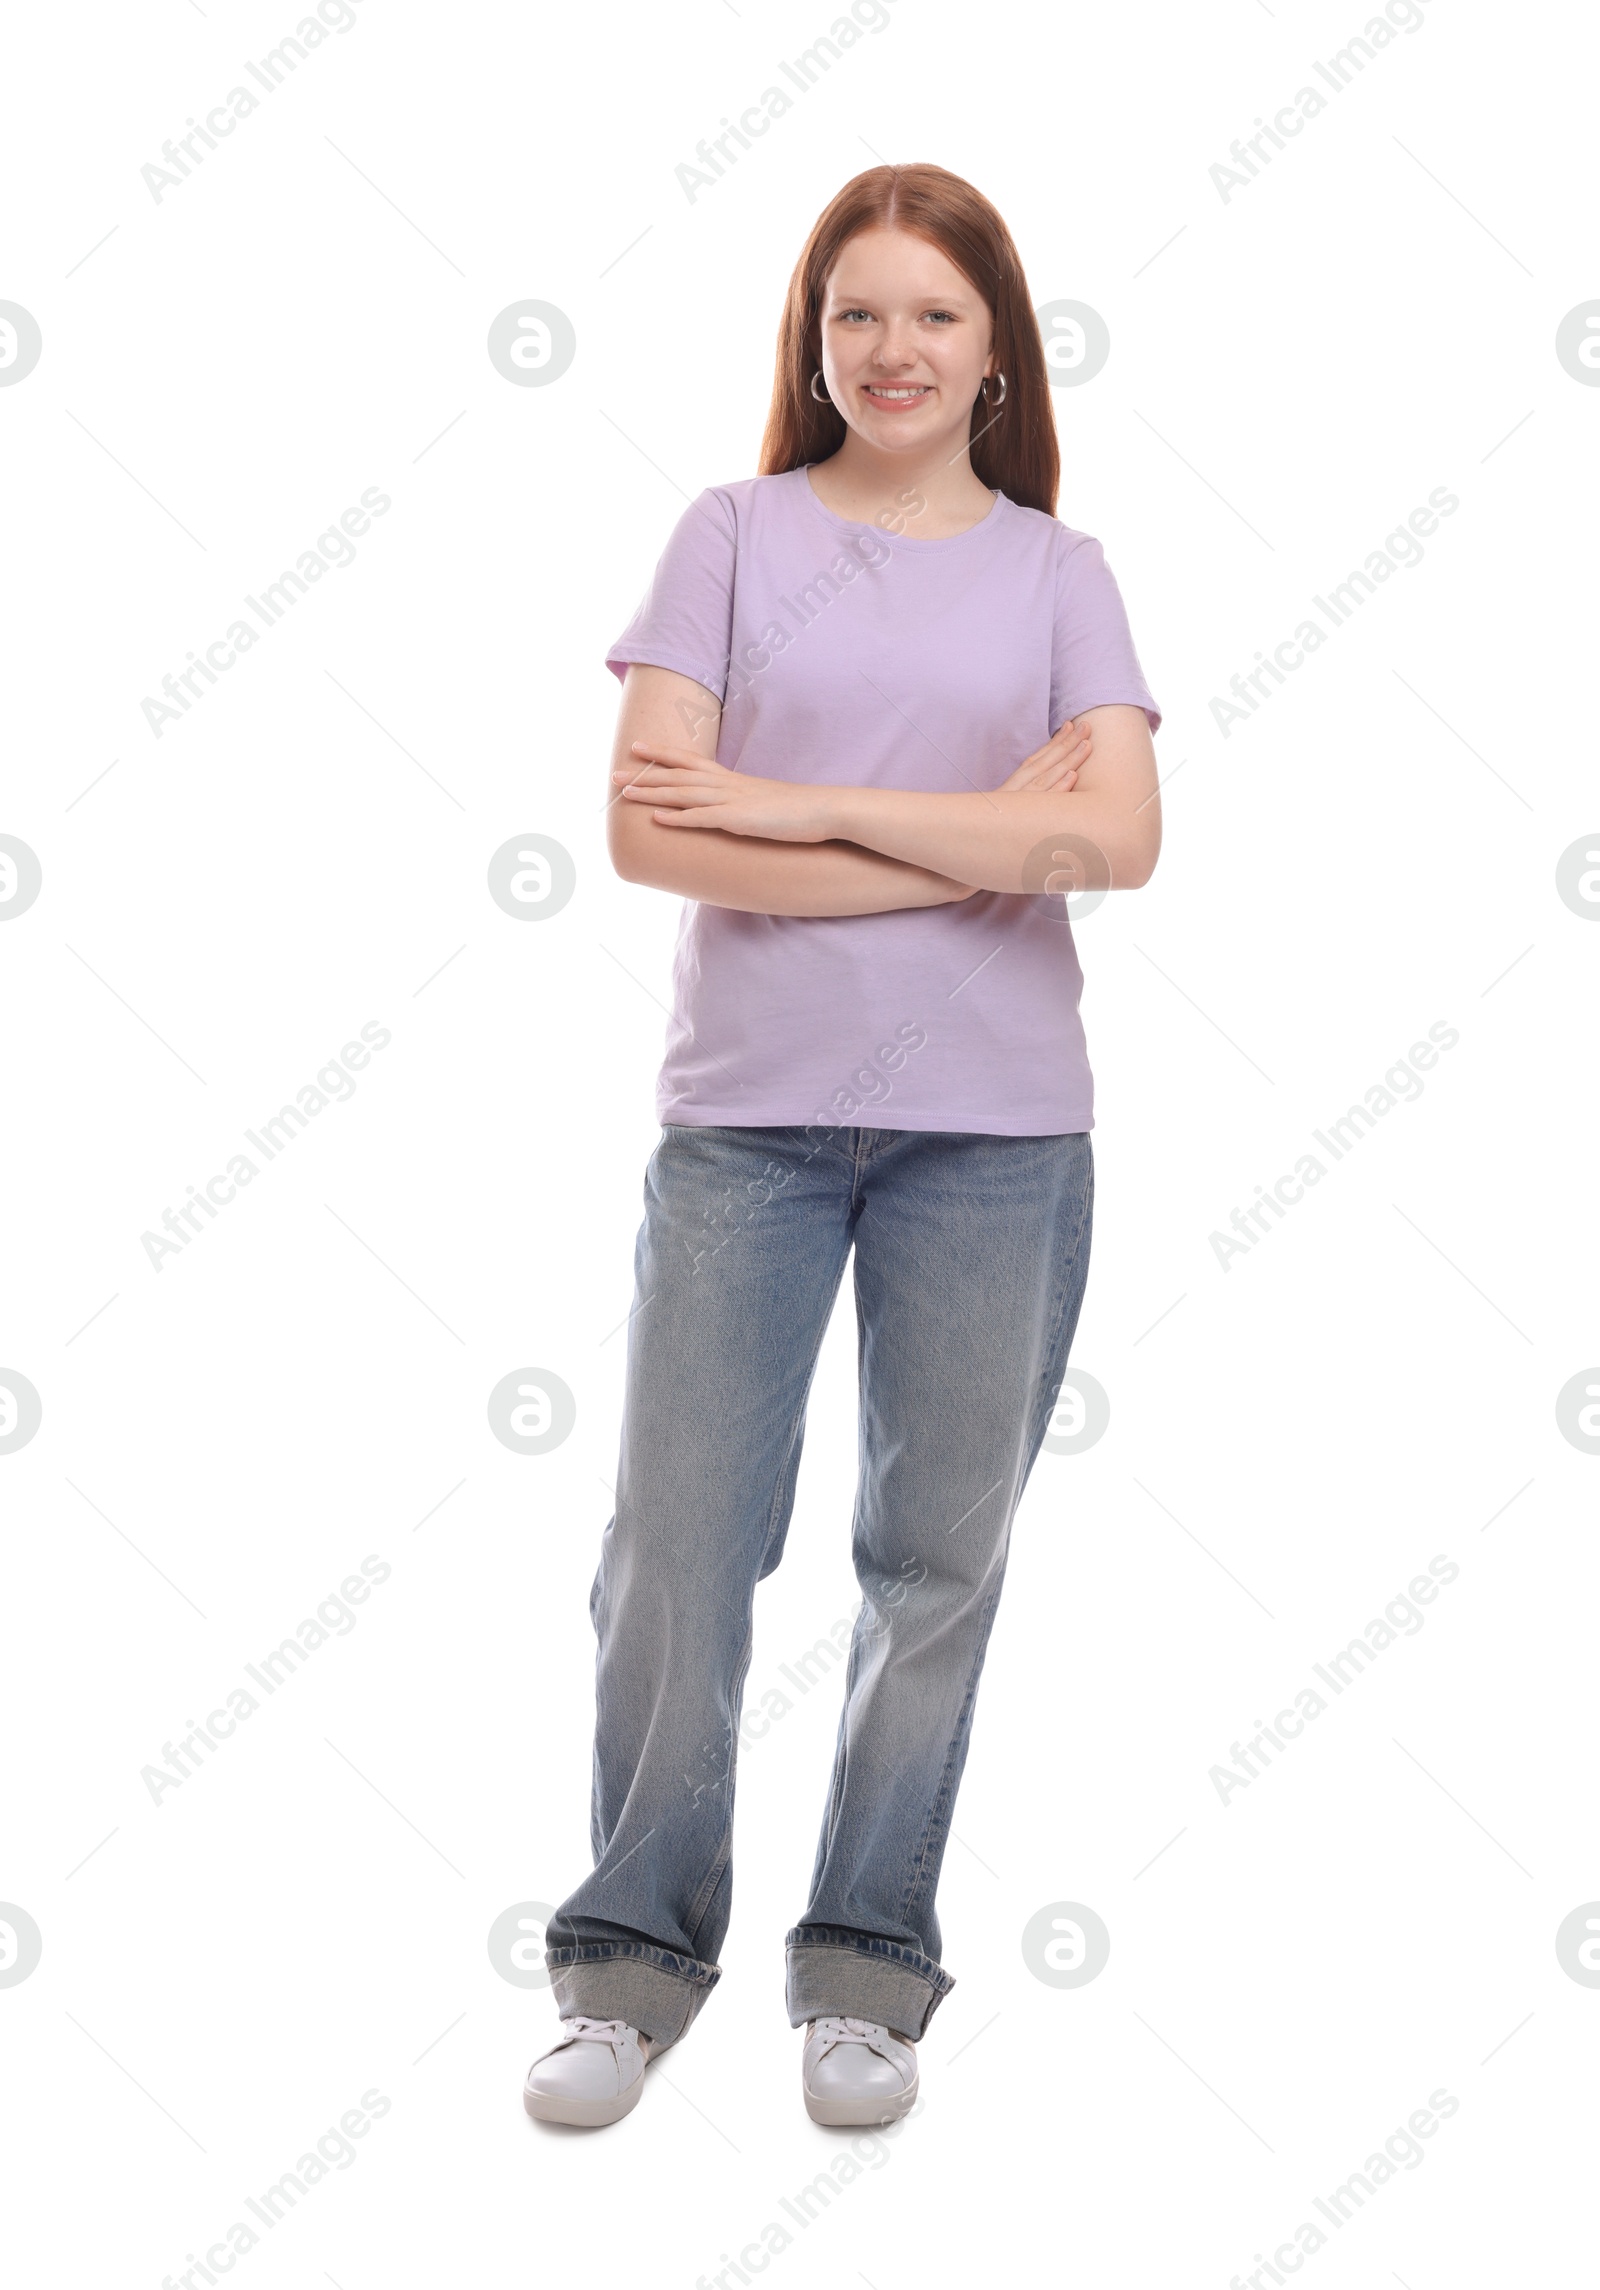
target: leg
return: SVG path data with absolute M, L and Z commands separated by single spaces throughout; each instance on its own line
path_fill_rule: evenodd
M 1050 1418 L 1085 1288 L 1092 1207 L 1092 1159 L 1088 1134 L 1031 1137 L 864 1131 L 855 1273 L 860 1342 L 861 1464 L 853 1553 L 864 1599 L 851 1646 L 832 1788 L 819 1843 L 810 1902 L 788 1939 L 790 2023 L 850 2014 L 918 2038 L 954 1980 L 940 1967 L 934 1896 L 965 1756 L 980 1671 L 1002 1583 L 1012 1517 Z
M 853 1152 L 837 1145 L 814 1146 L 799 1129 L 667 1127 L 649 1165 L 638 1245 L 615 1513 L 606 1528 L 590 1607 L 598 1639 L 592 1840 L 596 1866 L 549 1921 L 546 1957 L 560 2014 L 621 2019 L 662 2044 L 680 2036 L 714 1983 L 731 1901 L 731 1826 L 739 1704 L 750 1654 L 753 1587 L 777 1562 L 793 1501 L 808 1390 L 849 1247 Z

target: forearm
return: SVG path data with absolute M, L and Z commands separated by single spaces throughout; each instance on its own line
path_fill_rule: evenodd
M 827 821 L 832 832 L 868 849 L 992 891 L 1015 893 L 1040 889 L 1050 868 L 1048 847 L 1052 840 L 1074 838 L 1104 853 L 1113 886 L 1136 887 L 1149 879 L 1159 847 L 1159 813 L 1154 801 L 1136 806 L 1108 793 L 1007 791 L 940 794 L 873 788 L 827 789 Z
M 795 844 L 718 831 L 687 834 L 652 826 L 634 814 L 613 837 L 612 861 L 623 878 L 703 903 L 748 912 L 793 916 L 838 916 L 893 911 L 947 903 L 970 893 L 969 882 L 947 879 L 935 870 L 841 840 Z

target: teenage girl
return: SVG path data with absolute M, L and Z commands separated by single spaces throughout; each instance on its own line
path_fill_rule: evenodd
M 1043 344 L 1012 237 L 988 200 L 943 168 L 876 167 L 848 183 L 817 221 L 788 290 L 760 475 L 703 491 L 672 532 L 645 601 L 607 657 L 622 686 L 609 847 L 621 876 L 683 897 L 672 1022 L 656 1099 L 662 1134 L 646 1169 L 616 1494 L 590 1606 L 599 1642 L 591 1872 L 552 1917 L 545 1937 L 562 2039 L 529 2070 L 524 2103 L 537 2118 L 599 2126 L 637 2103 L 647 2058 L 680 2039 L 714 1986 L 730 1909 L 734 1763 L 756 1583 L 778 1564 L 793 1503 L 812 1370 L 851 1250 L 859 1339 L 860 1472 L 852 1544 L 861 1596 L 810 1897 L 786 1941 L 788 2017 L 804 2029 L 803 2098 L 820 2123 L 882 2123 L 914 2104 L 918 2041 L 954 1980 L 942 1964 L 935 1896 L 1016 1507 L 1052 1413 L 1085 1288 L 1092 1214 L 1092 1093 L 1067 892 L 1144 885 L 1160 841 L 1152 700 L 1100 542 L 1056 520 L 1059 457 Z

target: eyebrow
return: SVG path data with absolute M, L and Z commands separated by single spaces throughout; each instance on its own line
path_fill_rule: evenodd
M 934 304 L 944 306 L 968 306 L 973 297 L 958 290 L 953 292 L 947 291 L 934 291 L 912 298 L 920 304 Z M 837 287 L 829 288 L 830 299 L 849 305 L 870 303 L 874 297 L 861 292 L 851 292 Z

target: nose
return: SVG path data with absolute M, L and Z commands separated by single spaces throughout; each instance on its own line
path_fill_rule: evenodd
M 908 332 L 897 333 L 890 329 L 879 342 L 871 363 L 888 373 L 905 373 L 918 362 L 918 348 Z
M 905 322 L 891 320 L 886 326 L 874 355 L 874 365 L 888 371 L 903 371 L 916 364 L 920 353 L 910 325 Z

